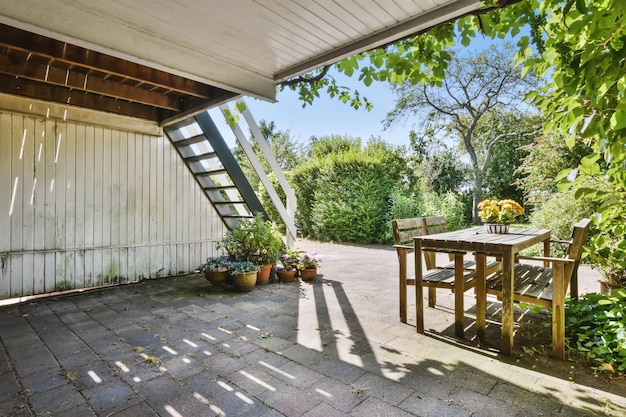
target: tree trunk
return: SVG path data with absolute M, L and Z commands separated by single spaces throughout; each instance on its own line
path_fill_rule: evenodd
M 478 205 L 483 199 L 483 176 L 481 171 L 475 168 L 475 177 L 473 194 L 472 215 L 474 224 L 480 224 L 481 221 L 478 215 L 479 210 Z

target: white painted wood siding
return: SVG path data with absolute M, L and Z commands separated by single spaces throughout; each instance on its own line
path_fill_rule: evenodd
M 223 236 L 225 227 L 167 138 L 117 129 L 0 111 L 0 299 L 31 295 L 71 289 L 127 282 L 193 271 L 207 256 L 214 254 L 214 242 Z

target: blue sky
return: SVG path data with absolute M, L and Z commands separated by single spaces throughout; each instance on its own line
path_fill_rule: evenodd
M 361 95 L 366 97 L 373 103 L 374 108 L 368 112 L 364 107 L 356 110 L 334 98 L 332 99 L 323 93 L 310 105 L 303 107 L 296 93 L 288 89 L 278 92 L 276 104 L 250 98 L 245 100 L 258 124 L 261 120 L 274 121 L 278 130 L 289 131 L 291 137 L 300 143 L 307 144 L 312 134 L 319 137 L 333 134 L 346 135 L 354 137 L 360 137 L 364 144 L 371 136 L 380 137 L 387 142 L 400 145 L 409 144 L 408 133 L 411 129 L 409 123 L 405 126 L 397 125 L 384 131 L 382 122 L 388 112 L 392 110 L 395 104 L 395 95 L 386 83 L 374 83 L 368 87 L 361 83 L 356 76 L 351 78 L 335 73 L 338 84 L 358 89 Z
M 313 103 L 303 108 L 302 103 L 295 92 L 287 89 L 278 92 L 276 103 L 250 98 L 244 99 L 258 124 L 261 120 L 274 121 L 278 131 L 288 131 L 291 137 L 301 144 L 308 144 L 310 137 L 314 135 L 319 137 L 334 134 L 360 137 L 365 144 L 371 136 L 378 137 L 389 143 L 397 145 L 409 145 L 409 132 L 419 120 L 413 119 L 403 123 L 399 122 L 383 131 L 383 121 L 387 115 L 395 106 L 395 95 L 387 83 L 374 83 L 368 87 L 358 80 L 358 74 L 348 77 L 331 70 L 331 74 L 336 78 L 338 84 L 356 89 L 373 103 L 373 109 L 368 111 L 363 107 L 357 110 L 335 98 L 331 99 L 323 91 Z M 490 44 L 504 41 L 479 37 L 474 39 L 470 48 L 474 50 L 486 49 Z M 222 123 L 215 114 L 215 120 L 218 125 Z M 227 133 L 220 129 L 225 136 L 230 136 L 230 132 Z

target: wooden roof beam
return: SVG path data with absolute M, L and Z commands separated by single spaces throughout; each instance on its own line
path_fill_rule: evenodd
M 67 87 L 63 87 L 40 83 L 22 78 L 18 78 L 0 73 L 0 91 L 10 94 L 18 95 L 37 99 L 98 110 L 118 114 L 141 118 L 157 122 L 175 113 L 137 103 L 132 103 L 127 101 L 75 90 Z
M 112 81 L 106 81 L 99 77 L 54 67 L 29 61 L 18 63 L 5 55 L 0 55 L 0 73 L 26 78 L 35 81 L 71 88 L 96 94 L 162 108 L 180 112 L 182 103 L 177 98 L 177 93 L 167 95 Z
M 202 98 L 208 98 L 216 88 L 208 85 L 162 71 L 104 54 L 59 41 L 19 29 L 0 23 L 0 45 L 56 60 L 71 65 L 76 65 L 87 69 L 110 73 L 117 76 L 131 79 L 138 82 L 148 83 L 161 88 L 170 89 L 177 92 Z

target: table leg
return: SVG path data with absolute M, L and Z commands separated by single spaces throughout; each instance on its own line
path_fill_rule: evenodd
M 475 285 L 476 307 L 476 329 L 478 338 L 482 343 L 486 343 L 486 257 L 484 254 L 476 253 L 475 257 L 476 265 L 476 281 Z
M 400 319 L 402 323 L 407 323 L 407 260 L 408 254 L 405 249 L 398 249 L 399 267 L 399 293 L 400 301 L 399 305 L 400 309 Z
M 422 260 L 422 246 L 420 238 L 414 238 L 414 248 L 415 270 L 415 292 L 416 314 L 416 332 L 424 334 L 424 310 L 423 287 L 423 283 L 422 279 L 423 275 Z
M 544 251 L 542 252 L 544 252 L 543 256 L 546 257 L 550 257 L 551 255 L 550 245 L 550 241 L 551 240 L 547 239 L 543 241 Z M 544 261 L 543 266 L 544 264 L 544 268 L 550 267 L 550 262 L 548 261 Z
M 513 324 L 514 320 L 513 313 L 513 294 L 514 260 L 512 250 L 508 248 L 503 252 L 502 265 L 502 343 L 501 350 L 502 354 L 510 356 L 512 352 L 514 334 L 513 331 Z
M 454 294 L 455 298 L 455 335 L 460 338 L 464 338 L 464 289 L 465 285 L 464 278 L 464 253 L 455 253 L 454 257 L 455 261 L 455 290 Z

